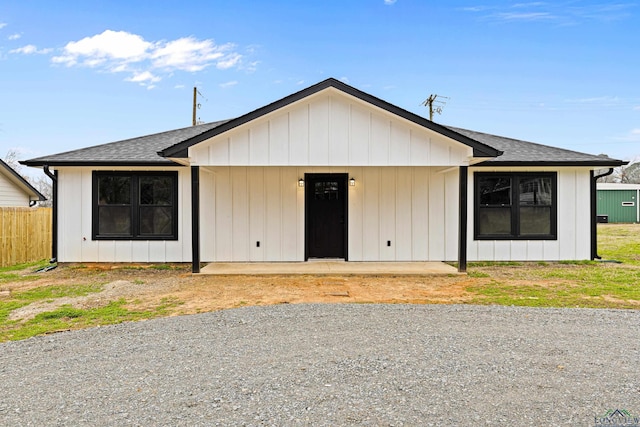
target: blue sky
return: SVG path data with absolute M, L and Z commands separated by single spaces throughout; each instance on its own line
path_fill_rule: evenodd
M 15 147 L 25 159 L 191 125 L 193 86 L 201 91 L 199 119 L 205 122 L 238 116 L 332 76 L 414 113 L 428 117 L 428 110 L 420 104 L 432 93 L 448 98 L 441 114 L 434 117 L 435 122 L 633 161 L 640 157 L 640 2 L 568 1 L 547 2 L 387 0 L 257 1 L 95 1 L 3 0 L 0 4 L 0 157 Z

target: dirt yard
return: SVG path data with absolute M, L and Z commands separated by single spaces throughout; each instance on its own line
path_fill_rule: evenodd
M 217 276 L 191 275 L 189 266 L 175 265 L 168 269 L 159 269 L 141 265 L 88 264 L 78 265 L 68 264 L 45 273 L 32 274 L 28 271 L 20 272 L 29 275 L 21 280 L 3 284 L 1 288 L 5 295 L 43 286 L 83 284 L 101 284 L 104 290 L 83 297 L 63 298 L 41 303 L 34 303 L 12 312 L 10 316 L 11 320 L 27 320 L 41 312 L 50 311 L 65 304 L 78 308 L 99 307 L 124 297 L 131 309 L 152 308 L 164 303 L 171 303 L 169 310 L 172 315 L 190 314 L 248 305 L 263 305 L 310 302 L 321 303 L 450 303 L 463 302 L 473 297 L 464 290 L 470 284 L 480 284 L 489 279 L 463 276 L 335 276 Z

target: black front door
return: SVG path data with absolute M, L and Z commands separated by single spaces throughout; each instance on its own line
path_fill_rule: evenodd
M 305 174 L 305 204 L 306 254 L 305 259 L 314 258 L 342 258 L 347 259 L 347 178 L 347 174 Z

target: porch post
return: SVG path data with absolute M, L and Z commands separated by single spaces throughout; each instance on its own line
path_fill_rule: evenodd
M 199 166 L 191 166 L 191 218 L 192 222 L 191 226 L 192 230 L 192 273 L 200 273 L 200 256 L 199 233 L 200 233 L 199 226 L 199 182 Z
M 466 272 L 467 268 L 467 221 L 468 199 L 468 166 L 460 166 L 459 171 L 459 231 L 458 254 L 458 271 L 462 273 Z

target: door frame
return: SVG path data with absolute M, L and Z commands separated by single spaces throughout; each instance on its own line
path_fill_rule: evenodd
M 337 180 L 339 184 L 342 188 L 345 196 L 344 205 L 343 244 L 344 260 L 348 262 L 348 220 L 349 200 L 348 173 L 305 173 L 304 178 L 305 183 L 304 196 L 305 215 L 304 219 L 305 237 L 305 251 L 304 260 L 308 262 L 309 256 L 309 246 L 310 234 L 309 219 L 311 214 L 309 204 L 307 200 L 310 194 L 314 190 L 310 180 L 321 179 L 328 179 Z

